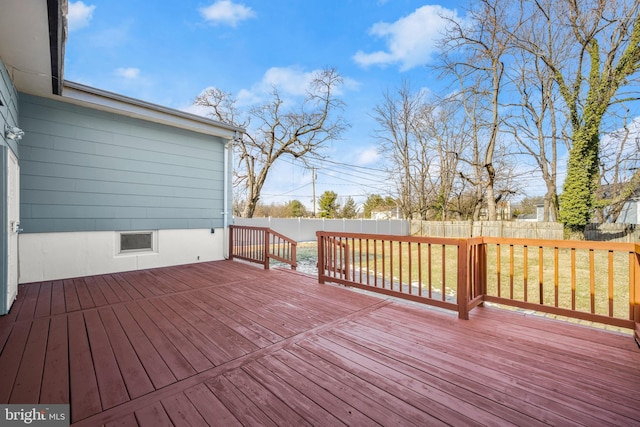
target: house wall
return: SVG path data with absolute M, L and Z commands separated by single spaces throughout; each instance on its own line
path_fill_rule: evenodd
M 640 204 L 638 200 L 630 200 L 625 203 L 621 212 L 619 216 L 616 221 L 616 223 L 629 224 L 639 224 L 640 212 Z
M 7 164 L 10 150 L 18 157 L 18 146 L 16 142 L 5 138 L 5 125 L 14 126 L 18 126 L 18 95 L 8 72 L 0 57 L 0 178 L 0 200 L 2 200 L 0 207 L 0 250 L 0 314 L 4 314 L 8 311 L 8 307 L 15 297 L 15 292 L 8 292 L 8 281 L 9 273 L 8 269 L 9 261 L 8 263 L 9 256 L 17 256 L 17 254 L 10 254 L 8 226 L 8 214 L 7 209 L 8 203 L 8 192 L 7 185 L 8 175 Z M 8 293 L 12 294 L 10 297 Z
M 118 272 L 224 259 L 224 229 L 216 229 L 212 234 L 210 229 L 179 230 L 156 230 L 156 246 L 155 251 L 123 254 L 118 253 L 119 243 L 119 233 L 111 231 L 59 233 L 26 233 L 20 235 L 20 282 L 27 283 Z
M 20 283 L 176 264 L 223 258 L 223 160 L 225 139 L 50 99 L 20 93 L 20 123 L 26 134 L 21 144 L 21 188 Z M 158 243 L 155 253 L 132 255 L 118 255 L 119 231 L 156 230 Z

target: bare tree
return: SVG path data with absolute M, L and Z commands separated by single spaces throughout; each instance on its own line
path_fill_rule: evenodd
M 195 104 L 210 109 L 210 116 L 222 121 L 247 128 L 243 141 L 236 145 L 239 166 L 236 170 L 236 185 L 243 186 L 247 194 L 242 216 L 252 217 L 259 201 L 262 189 L 275 162 L 283 156 L 290 156 L 303 162 L 308 155 L 321 156 L 320 150 L 327 141 L 337 140 L 348 125 L 339 114 L 344 104 L 335 94 L 344 81 L 335 69 L 325 69 L 315 75 L 308 88 L 306 97 L 300 105 L 289 106 L 282 97 L 278 88 L 274 86 L 270 98 L 267 102 L 248 111 L 244 122 L 240 122 L 235 99 L 229 94 L 217 89 L 209 89 L 195 99 Z
M 433 158 L 428 146 L 429 141 L 424 131 L 424 96 L 421 91 L 413 92 L 408 82 L 403 82 L 396 93 L 385 92 L 383 102 L 375 107 L 373 115 L 379 126 L 376 131 L 379 147 L 379 151 L 385 155 L 389 161 L 388 170 L 389 176 L 396 186 L 398 205 L 405 218 L 416 218 L 425 219 L 434 190 L 429 186 L 430 176 Z
M 515 113 L 506 118 L 505 123 L 523 151 L 520 153 L 532 157 L 546 185 L 546 193 L 543 199 L 544 207 L 544 221 L 557 221 L 559 209 L 557 183 L 558 149 L 564 145 L 569 149 L 568 139 L 564 137 L 565 124 L 563 110 L 556 110 L 561 105 L 559 93 L 555 84 L 553 75 L 540 59 L 533 56 L 526 51 L 521 50 L 514 52 L 513 68 L 510 77 L 512 86 L 519 96 L 515 98 L 513 106 Z M 534 19 L 528 22 L 530 31 L 543 31 L 549 28 L 539 25 Z M 549 55 L 553 55 L 553 46 L 549 44 L 546 47 Z
M 471 182 L 483 188 L 477 190 L 477 195 L 482 193 L 486 196 L 481 199 L 486 203 L 489 220 L 496 220 L 496 208 L 497 198 L 495 190 L 496 180 L 496 169 L 494 163 L 494 155 L 500 132 L 501 121 L 500 110 L 505 68 L 504 60 L 508 52 L 508 34 L 503 30 L 509 23 L 508 6 L 510 2 L 498 0 L 480 0 L 477 7 L 470 10 L 464 22 L 449 19 L 450 27 L 441 44 L 444 52 L 445 72 L 454 74 L 458 80 L 462 92 L 466 92 L 473 102 L 467 103 L 468 114 L 473 120 L 472 128 L 475 133 L 473 138 L 476 143 L 472 161 L 476 177 Z M 473 106 L 473 111 L 468 109 Z
M 424 134 L 427 140 L 431 141 L 427 149 L 434 153 L 434 162 L 433 173 L 429 174 L 430 184 L 433 195 L 430 202 L 430 207 L 436 219 L 447 220 L 449 216 L 450 204 L 455 186 L 460 177 L 458 170 L 460 159 L 459 153 L 463 152 L 467 138 L 465 131 L 466 127 L 466 116 L 460 113 L 460 103 L 454 98 L 443 98 L 425 102 L 421 111 Z
M 549 70 L 566 106 L 568 120 L 571 130 L 571 147 L 566 178 L 564 183 L 560 206 L 560 218 L 568 230 L 580 234 L 589 221 L 592 214 L 600 176 L 600 140 L 601 126 L 612 106 L 618 102 L 638 99 L 637 94 L 624 94 L 624 88 L 636 83 L 631 79 L 637 75 L 640 68 L 640 0 L 612 0 L 608 1 L 576 0 L 522 0 L 519 11 L 523 23 L 529 20 L 545 20 L 548 31 L 532 31 L 526 27 L 520 27 L 509 31 L 518 47 L 529 52 L 541 61 Z M 548 50 L 548 45 L 553 45 L 553 52 Z

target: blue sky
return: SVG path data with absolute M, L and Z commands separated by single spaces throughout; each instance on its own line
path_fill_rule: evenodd
M 320 164 L 316 184 L 316 195 L 330 189 L 342 197 L 351 196 L 360 203 L 371 193 L 387 194 L 384 174 L 380 171 L 381 161 L 373 134 L 375 123 L 371 116 L 375 105 L 381 102 L 383 91 L 397 87 L 404 78 L 415 87 L 437 88 L 436 74 L 427 67 L 433 59 L 436 41 L 444 25 L 440 14 L 464 14 L 456 2 L 444 2 L 440 5 L 412 0 L 228 0 L 218 1 L 162 0 L 152 2 L 140 0 L 85 0 L 69 2 L 69 35 L 66 49 L 65 79 L 173 108 L 190 111 L 194 98 L 205 89 L 213 86 L 233 94 L 247 106 L 252 100 L 264 99 L 273 84 L 279 85 L 284 94 L 295 97 L 312 71 L 328 67 L 336 68 L 345 79 L 342 97 L 346 104 L 344 115 L 351 127 L 342 140 L 334 142 L 325 151 L 329 161 Z M 281 202 L 296 199 L 311 207 L 311 173 L 288 159 L 281 162 L 263 190 L 263 202 Z

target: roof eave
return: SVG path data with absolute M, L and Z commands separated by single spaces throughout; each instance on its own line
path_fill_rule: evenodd
M 245 129 L 197 115 L 147 102 L 73 82 L 64 81 L 63 88 L 63 99 L 78 104 L 89 105 L 94 108 L 145 120 L 221 137 L 225 139 L 233 139 L 245 133 Z
M 67 0 L 47 0 L 48 19 L 49 29 L 49 38 L 51 62 L 52 94 L 61 95 L 63 88 L 63 80 L 65 43 L 67 34 L 66 9 L 68 4 Z

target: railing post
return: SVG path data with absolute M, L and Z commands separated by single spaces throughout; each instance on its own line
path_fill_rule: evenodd
M 297 243 L 295 244 L 290 244 L 291 256 L 292 260 L 291 269 L 293 270 L 297 270 Z
M 483 238 L 481 243 L 478 246 L 479 250 L 479 254 L 478 261 L 480 265 L 478 267 L 478 274 L 476 288 L 477 293 L 474 297 L 481 295 L 486 295 L 487 291 L 487 244 L 485 243 Z
M 234 228 L 233 224 L 228 226 L 229 236 L 228 241 L 229 247 L 228 258 L 229 260 L 233 260 L 233 252 L 234 232 Z
M 462 239 L 458 239 L 457 270 L 457 295 L 458 315 L 459 319 L 468 320 L 469 316 L 468 301 L 469 303 L 468 286 L 468 267 L 470 264 L 467 241 Z
M 630 291 L 630 303 L 632 304 L 633 312 L 633 319 L 635 323 L 634 334 L 635 341 L 640 347 L 640 245 L 635 243 L 635 253 L 633 267 L 633 287 Z
M 264 245 L 264 269 L 269 269 L 270 267 L 270 236 L 269 229 L 265 229 L 263 233 Z
M 321 232 L 316 232 L 317 250 L 318 257 L 317 260 L 318 282 L 322 284 L 325 284 L 324 273 L 325 258 L 324 251 L 324 237 L 319 233 Z

